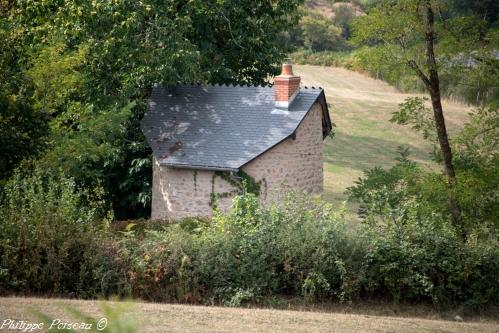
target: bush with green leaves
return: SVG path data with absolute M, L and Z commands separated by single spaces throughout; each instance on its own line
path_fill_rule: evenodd
M 359 286 L 352 280 L 363 269 L 357 265 L 363 255 L 362 248 L 342 220 L 341 213 L 335 212 L 330 205 L 324 202 L 307 200 L 304 195 L 290 194 L 283 205 L 276 205 L 268 208 L 261 206 L 254 194 L 246 193 L 235 198 L 230 212 L 226 214 L 217 213 L 211 222 L 199 221 L 192 226 L 192 221 L 170 225 L 159 230 L 148 230 L 138 235 L 133 229 L 126 231 L 121 243 L 123 259 L 127 262 L 129 282 L 134 296 L 148 299 L 193 302 L 222 303 L 233 306 L 249 301 L 256 302 L 275 294 L 290 294 L 303 295 L 309 299 L 334 297 L 344 299 L 356 294 Z
M 130 289 L 130 296 L 157 301 L 168 301 L 195 302 L 199 300 L 195 277 L 192 274 L 192 259 L 195 255 L 195 243 L 192 235 L 179 224 L 175 224 L 156 229 L 145 230 L 141 233 L 137 232 L 132 224 L 128 226 L 119 239 L 119 250 L 117 254 L 126 269 L 125 279 Z
M 401 302 L 429 302 L 441 306 L 461 304 L 477 309 L 495 302 L 498 298 L 499 250 L 497 238 L 485 228 L 475 228 L 465 243 L 445 218 L 438 214 L 430 215 L 421 214 L 418 201 L 404 194 L 397 201 L 398 210 L 386 215 L 382 223 L 375 219 L 369 219 L 357 228 L 344 223 L 343 211 L 336 211 L 329 203 L 298 193 L 289 193 L 280 205 L 262 206 L 254 194 L 244 193 L 236 197 L 229 213 L 216 212 L 211 220 L 186 219 L 172 224 L 130 225 L 113 233 L 94 226 L 95 206 L 79 205 L 85 197 L 74 192 L 74 185 L 70 179 L 47 177 L 36 173 L 30 179 L 17 178 L 8 185 L 2 208 L 4 219 L 2 223 L 0 285 L 4 292 L 75 294 L 80 297 L 91 297 L 117 295 L 157 301 L 216 304 L 239 306 L 249 303 L 273 302 L 281 296 L 299 297 L 306 301 L 345 301 L 383 297 Z
M 346 301 L 381 297 L 400 302 L 429 302 L 439 306 L 462 304 L 475 309 L 493 303 L 499 295 L 496 279 L 499 269 L 499 256 L 497 240 L 478 227 L 465 243 L 445 218 L 437 214 L 430 217 L 421 214 L 417 201 L 404 196 L 397 202 L 404 214 L 387 215 L 382 224 L 371 219 L 357 228 L 346 225 L 341 212 L 335 211 L 330 204 L 297 193 L 289 194 L 282 204 L 269 207 L 261 206 L 254 194 L 246 193 L 235 198 L 232 208 L 227 214 L 217 213 L 211 221 L 184 221 L 158 229 L 141 231 L 127 230 L 121 242 L 121 257 L 126 263 L 128 280 L 133 296 L 153 300 L 216 304 L 239 306 L 248 303 L 261 303 L 279 296 L 299 297 L 306 301 Z
M 448 222 L 437 217 L 424 219 L 413 215 L 402 221 L 389 220 L 385 223 L 365 225 L 362 232 L 370 241 L 366 259 L 365 282 L 366 291 L 372 295 L 383 295 L 396 301 L 415 302 L 430 302 L 437 306 L 448 306 L 452 304 L 463 304 L 470 309 L 477 309 L 486 304 L 492 304 L 497 301 L 499 294 L 497 279 L 499 271 L 499 254 L 497 238 L 489 235 L 488 231 L 479 229 L 465 242 Z M 415 203 L 406 203 L 410 206 Z
M 497 139 L 499 125 L 497 108 L 479 108 L 471 114 L 470 119 L 452 141 L 458 182 L 454 193 L 460 205 L 464 223 L 461 227 L 451 226 L 447 203 L 449 191 L 444 175 L 418 165 L 409 159 L 407 149 L 401 149 L 397 164 L 386 170 L 378 167 L 365 171 L 364 175 L 347 192 L 351 199 L 360 203 L 359 213 L 365 224 L 363 229 L 370 241 L 367 275 L 369 289 L 390 295 L 394 300 L 417 301 L 430 301 L 435 304 L 442 305 L 461 303 L 470 308 L 477 308 L 498 299 L 497 277 L 499 270 L 498 216 L 499 198 L 497 185 L 499 181 Z M 428 120 L 428 109 L 424 107 L 422 99 L 415 98 L 406 101 L 400 111 L 394 114 L 393 120 L 403 124 L 410 124 L 416 130 L 422 132 L 424 138 L 434 142 L 436 137 Z
M 361 270 L 354 258 L 362 257 L 362 246 L 356 242 L 343 220 L 341 212 L 336 212 L 331 205 L 320 200 L 309 200 L 305 194 L 293 193 L 287 196 L 283 204 L 266 208 L 259 205 L 257 200 L 249 194 L 236 198 L 230 214 L 215 216 L 215 225 L 205 232 L 202 243 L 203 248 L 200 254 L 200 261 L 195 261 L 195 267 L 202 270 L 199 274 L 202 278 L 203 284 L 214 292 L 210 295 L 215 300 L 235 297 L 238 293 L 230 294 L 235 290 L 250 291 L 254 296 L 253 301 L 276 294 L 302 295 L 308 299 L 348 298 L 357 292 L 357 287 L 350 278 Z
M 105 216 L 107 209 L 99 199 L 100 191 L 97 187 L 94 191 L 79 192 L 73 180 L 60 173 L 50 175 L 38 168 L 28 174 L 17 171 L 5 187 L 0 199 L 0 280 L 0 291 L 7 292 L 65 294 L 77 294 L 82 297 L 93 297 L 102 291 L 102 279 L 98 272 L 104 273 L 115 270 L 108 265 L 114 261 L 103 255 L 101 247 L 106 231 L 106 224 L 97 224 L 98 220 Z
M 240 306 L 247 302 L 257 303 L 283 295 L 301 297 L 306 301 L 349 300 L 382 297 L 402 302 L 431 302 L 436 305 L 463 304 L 472 308 L 479 308 L 497 300 L 499 293 L 496 279 L 499 273 L 499 254 L 497 237 L 483 226 L 470 231 L 465 242 L 442 214 L 434 213 L 410 193 L 411 182 L 401 182 L 405 177 L 412 178 L 421 171 L 405 157 L 389 172 L 372 175 L 351 192 L 367 199 L 366 222 L 357 228 L 346 225 L 342 211 L 336 211 L 329 203 L 298 193 L 289 193 L 281 204 L 262 206 L 254 194 L 244 193 L 236 197 L 229 213 L 216 212 L 211 220 L 188 219 L 166 225 L 154 224 L 148 227 L 131 224 L 122 231 L 109 232 L 106 223 L 96 223 L 106 212 L 97 190 L 93 193 L 78 191 L 74 181 L 60 174 L 49 175 L 39 169 L 28 175 L 17 172 L 7 185 L 1 199 L 0 244 L 0 287 L 2 292 L 63 294 L 84 297 L 119 295 L 158 301 L 173 301 Z M 375 194 L 366 190 L 380 181 L 386 185 Z
M 477 226 L 487 227 L 496 235 L 499 228 L 499 151 L 497 146 L 499 135 L 499 108 L 492 106 L 479 108 L 470 113 L 469 120 L 451 140 L 454 155 L 453 160 L 458 181 L 453 193 L 459 203 L 463 219 L 462 234 L 472 233 Z M 415 202 L 411 207 L 416 210 L 421 218 L 432 218 L 437 215 L 444 219 L 449 217 L 448 201 L 450 190 L 443 174 L 417 164 L 409 159 L 409 148 L 399 147 L 400 156 L 396 165 L 386 170 L 379 167 L 364 171 L 364 176 L 358 179 L 353 187 L 346 189 L 350 199 L 360 203 L 359 215 L 366 220 L 406 219 L 404 203 L 410 201 Z M 404 125 L 410 125 L 412 129 L 421 133 L 423 138 L 435 146 L 432 156 L 435 162 L 441 162 L 441 156 L 436 148 L 437 138 L 430 109 L 425 106 L 425 98 L 411 97 L 400 105 L 400 110 L 394 113 L 391 121 Z

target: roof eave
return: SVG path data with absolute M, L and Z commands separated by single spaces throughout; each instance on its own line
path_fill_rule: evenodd
M 182 164 L 163 162 L 159 162 L 160 166 L 166 166 L 174 168 L 185 169 L 205 170 L 216 171 L 221 171 L 238 172 L 239 168 L 224 167 L 216 166 L 195 165 L 189 164 Z
M 332 122 L 330 118 L 328 107 L 325 96 L 324 90 L 322 90 L 318 97 L 316 101 L 317 101 L 321 104 L 323 116 L 322 114 L 322 118 L 323 138 L 324 139 L 331 133 L 332 129 Z

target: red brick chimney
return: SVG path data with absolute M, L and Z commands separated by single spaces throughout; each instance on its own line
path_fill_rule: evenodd
M 282 107 L 287 108 L 291 104 L 293 100 L 299 92 L 300 83 L 301 77 L 293 75 L 292 66 L 290 62 L 287 62 L 282 65 L 282 73 L 274 78 L 275 102 L 276 107 Z

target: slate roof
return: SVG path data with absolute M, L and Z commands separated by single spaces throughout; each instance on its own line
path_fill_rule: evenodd
M 323 136 L 327 135 L 332 130 L 323 89 L 301 89 L 299 93 L 288 109 L 276 109 L 275 104 L 273 87 L 247 86 L 223 86 L 179 85 L 174 88 L 166 89 L 158 86 L 154 87 L 149 102 L 149 107 L 143 118 L 141 127 L 152 150 L 160 164 L 179 167 L 220 170 L 237 170 L 247 163 L 294 134 L 297 128 L 315 102 L 320 102 L 323 109 Z

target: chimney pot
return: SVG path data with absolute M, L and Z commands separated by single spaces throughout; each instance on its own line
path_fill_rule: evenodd
M 281 75 L 292 76 L 293 76 L 293 72 L 291 63 L 287 62 L 289 63 L 284 63 L 282 64 L 282 68 Z
M 275 103 L 276 107 L 284 108 L 288 108 L 292 102 L 299 92 L 301 77 L 293 75 L 292 65 L 290 62 L 282 63 L 282 73 L 274 78 Z

